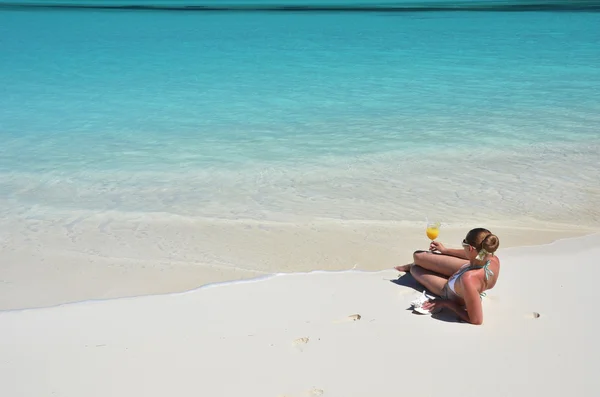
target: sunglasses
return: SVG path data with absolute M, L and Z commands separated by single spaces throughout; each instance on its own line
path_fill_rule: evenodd
M 463 248 L 466 248 L 472 246 L 465 240 L 467 239 L 463 239 L 462 244 Z

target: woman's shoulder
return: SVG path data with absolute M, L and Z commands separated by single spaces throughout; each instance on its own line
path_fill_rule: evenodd
M 490 272 L 487 272 L 487 276 L 489 277 L 489 282 L 493 285 L 491 286 L 495 285 L 495 281 L 498 277 L 501 269 L 500 260 L 497 256 L 493 256 L 490 260 L 490 264 L 488 268 Z

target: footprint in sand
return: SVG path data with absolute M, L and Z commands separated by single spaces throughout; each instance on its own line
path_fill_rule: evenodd
M 295 340 L 294 340 L 293 344 L 296 345 L 300 345 L 305 344 L 309 342 L 309 338 L 307 337 L 301 337 L 303 338 L 299 338 Z
M 361 319 L 363 317 L 359 314 L 354 314 L 347 316 L 345 319 L 339 320 L 334 321 L 334 323 L 340 323 L 353 321 L 357 321 Z
M 292 342 L 292 346 L 302 352 L 309 341 L 309 338 L 307 337 L 303 337 L 297 339 Z

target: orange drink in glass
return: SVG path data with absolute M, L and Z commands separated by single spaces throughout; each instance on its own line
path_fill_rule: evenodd
M 436 239 L 439 235 L 439 231 L 441 224 L 438 222 L 428 222 L 427 224 L 426 233 L 427 237 L 432 241 Z

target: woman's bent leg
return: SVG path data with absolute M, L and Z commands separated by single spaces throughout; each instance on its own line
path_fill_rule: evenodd
M 414 264 L 419 266 L 427 270 L 449 277 L 458 271 L 468 261 L 464 259 L 451 256 L 434 253 L 427 251 L 415 251 L 413 255 Z M 412 264 L 394 267 L 397 270 L 403 272 L 409 272 Z
M 444 277 L 431 271 L 427 270 L 417 265 L 412 266 L 410 271 L 412 276 L 430 292 L 438 296 L 442 296 L 442 292 L 444 287 L 448 280 Z

